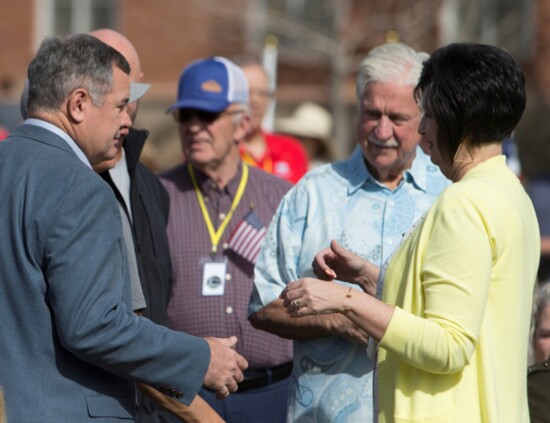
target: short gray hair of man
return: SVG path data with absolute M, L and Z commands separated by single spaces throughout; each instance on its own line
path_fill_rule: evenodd
M 112 88 L 113 66 L 117 67 L 127 74 L 130 74 L 130 66 L 124 57 L 114 49 L 96 38 L 86 34 L 79 34 L 71 36 L 46 38 L 42 43 L 28 69 L 28 78 L 29 84 L 27 104 L 28 113 L 39 110 L 51 112 L 59 109 L 64 101 L 75 89 L 82 88 L 87 90 L 95 106 L 100 106 L 105 96 Z
M 371 50 L 359 66 L 356 85 L 356 92 L 359 103 L 361 102 L 365 89 L 368 84 L 373 82 L 390 83 L 398 83 L 404 85 L 416 86 L 420 76 L 423 62 L 429 58 L 429 54 L 422 52 L 418 52 L 402 43 L 386 43 Z

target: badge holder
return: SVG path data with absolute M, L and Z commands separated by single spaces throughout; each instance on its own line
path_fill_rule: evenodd
M 225 258 L 219 258 L 205 257 L 201 259 L 201 264 L 203 269 L 202 288 L 202 296 L 220 296 L 224 295 L 226 270 L 227 268 L 227 262 Z

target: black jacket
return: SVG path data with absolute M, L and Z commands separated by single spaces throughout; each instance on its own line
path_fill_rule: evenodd
M 545 423 L 550 422 L 550 358 L 542 363 L 533 365 L 528 368 L 528 375 L 527 382 L 530 419 L 531 423 Z
M 132 209 L 134 243 L 139 275 L 147 306 L 143 314 L 158 324 L 167 325 L 167 308 L 172 288 L 172 271 L 166 227 L 168 222 L 169 204 L 169 198 L 168 193 L 155 174 L 138 161 L 149 131 L 144 130 L 130 129 L 129 133 L 125 138 L 123 147 L 125 151 L 128 170 L 130 177 L 130 201 Z M 120 193 L 113 182 L 108 171 L 101 173 L 102 178 L 111 186 L 118 200 L 126 211 L 125 204 Z

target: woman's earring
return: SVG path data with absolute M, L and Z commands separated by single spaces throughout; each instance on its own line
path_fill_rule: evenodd
M 473 163 L 474 161 L 474 159 L 470 151 L 466 149 L 465 149 L 470 157 L 470 160 L 459 159 L 458 157 L 461 150 L 463 146 L 463 143 L 461 143 L 458 148 L 454 156 L 453 161 L 457 163 Z

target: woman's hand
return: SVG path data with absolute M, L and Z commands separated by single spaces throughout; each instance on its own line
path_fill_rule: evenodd
M 357 330 L 377 341 L 381 340 L 390 322 L 395 308 L 390 306 L 371 296 L 344 285 L 329 281 L 324 281 L 307 277 L 292 282 L 281 292 L 280 297 L 283 301 L 283 305 L 290 317 L 296 317 L 332 313 L 339 313 L 349 319 Z
M 340 246 L 336 240 L 332 240 L 329 248 L 323 250 L 316 255 L 312 263 L 312 267 L 314 272 L 320 279 L 327 280 L 337 279 L 343 281 L 360 285 L 363 290 L 371 295 L 376 295 L 376 285 L 379 271 L 378 267 Z
M 345 312 L 346 308 L 345 302 L 346 298 L 346 294 L 351 288 L 338 284 L 307 277 L 289 283 L 281 293 L 279 298 L 283 299 L 283 304 L 290 316 L 296 317 L 316 314 L 320 314 L 340 312 Z

